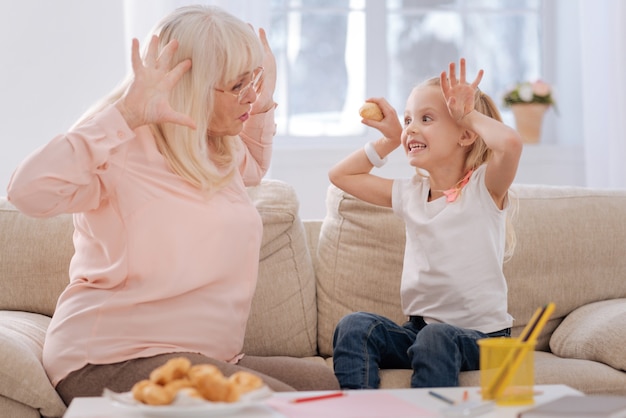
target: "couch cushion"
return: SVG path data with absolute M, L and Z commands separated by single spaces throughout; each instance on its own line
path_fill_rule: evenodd
M 604 363 L 616 369 L 626 371 L 626 299 L 615 299 L 593 303 L 581 307 L 568 314 L 552 335 L 550 341 L 550 347 L 553 353 L 562 357 L 591 360 Z
M 538 385 L 564 384 L 588 394 L 609 394 L 626 396 L 626 375 L 604 364 L 592 361 L 568 358 L 560 358 L 551 353 L 535 351 L 534 383 Z M 386 369 L 381 371 L 381 388 L 409 388 L 412 370 L 402 369 Z M 467 386 L 480 387 L 480 371 L 475 371 L 460 372 L 459 381 L 461 386 Z
M 509 289 L 509 311 L 515 319 L 514 335 L 518 334 L 528 321 L 537 307 L 552 301 L 556 306 L 555 312 L 539 338 L 537 349 L 548 350 L 550 334 L 565 316 L 578 307 L 597 301 L 626 297 L 626 281 L 623 276 L 626 271 L 626 259 L 623 255 L 626 240 L 626 191 L 592 189 L 575 187 L 532 185 L 515 185 L 511 188 L 519 200 L 519 209 L 514 225 L 517 236 L 517 245 L 512 259 L 503 266 Z
M 307 244 L 303 225 L 298 214 L 299 204 L 293 187 L 283 182 L 275 180 L 264 180 L 261 186 L 253 187 L 248 189 L 249 194 L 262 217 L 264 228 L 259 267 L 259 280 L 253 301 L 244 344 L 244 352 L 253 355 L 286 355 L 300 357 L 317 355 L 317 313 L 315 275 Z
M 52 386 L 41 363 L 43 345 L 45 334 L 50 318 L 39 314 L 22 312 L 0 311 L 0 361 L 0 395 L 4 397 L 39 410 L 42 416 L 57 417 L 62 416 L 65 411 L 65 405 Z
M 320 354 L 326 356 L 332 355 L 332 338 L 335 326 L 342 317 L 350 312 L 363 310 L 380 314 L 400 322 L 404 320 L 400 303 L 400 283 L 405 239 L 403 222 L 389 209 L 365 203 L 331 185 L 328 190 L 327 199 L 327 214 L 323 221 L 318 244 L 315 269 L 318 287 L 318 339 Z
M 58 297 L 69 281 L 68 272 L 70 259 L 74 251 L 72 240 L 73 227 L 71 215 L 62 215 L 45 219 L 32 218 L 23 214 L 16 209 L 4 198 L 0 198 L 0 247 L 2 251 L 2 263 L 0 263 L 0 275 L 2 282 L 2 290 L 0 294 L 0 309 L 32 312 L 51 316 L 54 311 Z

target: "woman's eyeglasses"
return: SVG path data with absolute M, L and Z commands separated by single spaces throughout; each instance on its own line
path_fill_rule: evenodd
M 252 78 L 250 82 L 244 86 L 236 86 L 232 91 L 223 90 L 218 88 L 214 88 L 215 90 L 220 92 L 229 94 L 237 98 L 238 102 L 242 103 L 251 88 L 252 88 L 256 91 L 262 76 L 264 69 L 261 65 L 255 69 L 252 73 Z

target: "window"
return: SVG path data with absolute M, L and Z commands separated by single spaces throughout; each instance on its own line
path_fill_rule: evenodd
M 542 61 L 544 41 L 542 34 L 542 17 L 546 6 L 538 0 L 271 0 L 271 43 L 277 58 L 280 76 L 276 96 L 280 105 L 277 110 L 278 135 L 293 137 L 363 137 L 366 128 L 361 124 L 358 109 L 367 97 L 385 96 L 401 115 L 407 95 L 414 85 L 429 77 L 438 75 L 450 62 L 467 57 L 469 74 L 472 78 L 481 66 L 487 73 L 480 86 L 499 104 L 503 92 L 511 85 L 519 81 L 540 78 L 548 64 Z M 506 123 L 510 112 L 501 107 Z

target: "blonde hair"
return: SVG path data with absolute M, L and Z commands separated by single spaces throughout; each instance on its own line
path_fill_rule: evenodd
M 198 188 L 210 192 L 226 183 L 236 169 L 235 153 L 237 141 L 227 136 L 209 136 L 208 131 L 211 121 L 216 86 L 225 85 L 247 71 L 251 71 L 262 62 L 263 48 L 258 37 L 250 26 L 236 17 L 215 6 L 192 5 L 179 8 L 161 20 L 145 39 L 141 56 L 145 56 L 151 37 L 155 35 L 159 36 L 157 55 L 172 40 L 178 40 L 179 46 L 172 59 L 174 65 L 186 59 L 191 59 L 192 66 L 171 91 L 170 104 L 174 110 L 190 116 L 197 124 L 196 130 L 170 123 L 152 124 L 150 128 L 155 136 L 157 147 L 169 164 L 172 170 Z M 133 77 L 132 72 L 117 88 L 88 111 L 83 120 L 119 99 L 128 87 Z
M 470 170 L 474 170 L 483 164 L 487 163 L 492 158 L 492 151 L 485 143 L 482 137 L 477 136 L 476 140 L 467 148 L 465 164 L 463 172 L 466 173 Z M 513 255 L 517 240 L 513 222 L 517 216 L 518 206 L 518 200 L 510 189 L 508 193 L 509 204 L 506 221 L 506 241 L 504 259 L 507 262 Z M 477 88 L 474 97 L 474 109 L 479 112 L 501 122 L 502 122 L 502 117 L 495 103 L 492 98 Z M 441 82 L 439 77 L 433 77 L 423 82 L 421 86 L 441 86 Z

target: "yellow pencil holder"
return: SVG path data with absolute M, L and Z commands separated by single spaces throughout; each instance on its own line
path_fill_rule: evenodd
M 487 338 L 478 341 L 480 352 L 480 375 L 481 391 L 483 400 L 494 400 L 497 405 L 508 406 L 533 404 L 534 400 L 533 394 L 534 376 L 534 356 L 535 342 L 523 342 L 516 338 Z

